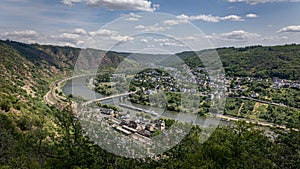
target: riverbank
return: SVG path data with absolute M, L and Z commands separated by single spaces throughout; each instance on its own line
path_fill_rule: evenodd
M 58 80 L 51 84 L 50 90 L 44 97 L 45 102 L 46 102 L 51 105 L 57 105 L 66 104 L 66 100 L 65 97 L 61 96 L 58 93 L 60 92 L 55 92 L 55 90 L 63 92 L 62 90 L 63 86 L 62 85 L 63 83 L 73 79 L 81 77 L 89 76 L 92 74 L 88 74 L 86 75 L 82 75 L 70 77 L 60 80 Z M 293 128 L 288 128 L 284 125 L 280 125 L 273 123 L 262 121 L 255 120 L 244 118 L 237 117 L 225 115 L 217 115 L 216 117 L 226 121 L 244 121 L 247 123 L 255 124 L 256 125 L 266 127 L 277 128 L 285 130 L 288 130 L 299 131 L 299 129 Z M 92 99 L 89 101 L 85 103 L 88 104 L 89 104 L 96 101 L 101 101 L 114 98 L 117 97 L 123 96 L 123 94 L 121 95 L 116 96 L 102 97 L 97 99 Z M 131 93 L 125 93 L 124 96 L 125 96 Z M 85 85 L 86 87 L 86 83 L 81 85 Z

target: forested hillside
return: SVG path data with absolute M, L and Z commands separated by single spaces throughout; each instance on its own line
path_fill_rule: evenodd
M 130 159 L 119 157 L 107 152 L 84 136 L 79 123 L 68 108 L 61 110 L 44 102 L 43 97 L 49 89 L 50 84 L 57 79 L 71 75 L 74 64 L 81 50 L 77 48 L 52 46 L 33 44 L 32 45 L 9 41 L 0 41 L 0 165 L 0 169 L 55 168 L 131 168 L 155 168 L 159 169 L 166 168 L 276 168 L 300 168 L 300 133 L 295 131 L 287 132 L 275 129 L 273 135 L 269 135 L 253 126 L 243 123 L 237 123 L 231 126 L 219 127 L 207 141 L 202 144 L 198 141 L 201 129 L 195 126 L 182 142 L 169 151 L 155 157 L 143 159 Z M 292 79 L 300 79 L 299 69 L 300 45 L 290 45 L 288 46 L 241 48 L 225 48 L 217 50 L 223 63 L 228 76 L 273 76 Z M 118 65 L 129 54 L 123 53 L 111 52 L 105 56 L 103 64 L 109 69 Z M 186 52 L 183 57 L 188 62 L 192 62 L 192 53 Z M 86 65 L 97 63 L 92 57 L 91 60 L 86 60 Z M 103 56 L 105 51 L 91 50 Z M 192 63 L 196 65 L 201 63 Z
M 278 77 L 283 79 L 300 80 L 300 45 L 291 44 L 293 45 L 276 46 L 266 47 L 258 46 L 254 46 L 242 48 L 235 48 L 233 47 L 216 49 L 217 52 L 222 62 L 227 76 L 245 76 L 267 78 L 274 77 Z M 198 56 L 193 52 L 183 52 L 183 53 L 176 54 L 182 58 L 191 65 L 200 65 L 201 61 L 197 58 Z M 198 55 L 206 55 L 213 50 L 206 50 L 197 52 Z

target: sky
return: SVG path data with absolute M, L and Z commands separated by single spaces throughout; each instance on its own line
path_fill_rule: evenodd
M 129 51 L 144 51 L 152 49 L 159 53 L 169 52 L 173 53 L 185 50 L 199 50 L 208 48 L 227 47 L 239 47 L 255 45 L 267 46 L 300 43 L 300 0 L 187 0 L 74 0 L 2 0 L 0 8 L 0 39 L 4 40 L 8 39 L 28 43 L 36 43 L 85 48 L 89 47 L 106 50 Z

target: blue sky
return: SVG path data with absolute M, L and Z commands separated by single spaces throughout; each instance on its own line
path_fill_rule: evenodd
M 108 49 L 107 44 L 113 44 L 126 41 L 133 41 L 134 37 L 130 37 L 129 33 L 133 33 L 130 29 L 147 32 L 155 32 L 164 34 L 169 33 L 180 39 L 186 39 L 194 40 L 194 43 L 198 43 L 197 38 L 208 38 L 212 45 L 198 45 L 192 49 L 199 49 L 215 47 L 232 46 L 265 45 L 274 45 L 290 43 L 300 43 L 300 0 L 212 0 L 208 1 L 198 0 L 112 0 L 12 0 L 3 0 L 0 7 L 0 38 L 20 41 L 28 43 L 34 43 L 64 45 L 79 47 L 93 47 L 103 49 Z M 176 52 L 184 49 L 169 40 L 156 40 L 152 38 L 153 42 L 159 43 L 163 46 L 172 46 L 172 50 Z M 181 28 L 190 23 L 194 25 L 204 33 L 200 35 L 188 33 L 194 31 Z M 96 47 L 87 42 L 95 35 L 99 36 Z M 153 46 L 149 41 L 139 37 L 139 42 L 149 43 L 148 46 Z M 163 13 L 170 14 L 171 16 L 161 17 L 157 15 Z M 117 21 L 110 23 L 114 20 L 126 16 L 122 21 Z M 149 12 L 152 14 L 143 14 L 143 12 Z M 152 26 L 146 23 L 153 22 Z M 187 34 L 180 32 L 185 30 Z

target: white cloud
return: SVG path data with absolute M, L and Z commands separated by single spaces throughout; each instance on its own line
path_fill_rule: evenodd
M 155 24 L 153 25 L 147 26 L 143 25 L 139 25 L 135 26 L 135 29 L 139 29 L 146 32 L 155 32 L 164 31 L 170 29 L 170 27 L 164 26 L 160 26 L 159 24 Z
M 164 47 L 186 47 L 182 44 L 181 44 L 174 42 L 163 42 L 159 43 L 159 46 Z
M 188 36 L 180 37 L 180 40 L 188 41 L 201 40 L 201 38 L 204 38 L 199 36 L 200 35 L 191 35 L 193 36 Z
M 33 30 L 24 30 L 22 31 L 16 31 L 6 32 L 2 34 L 0 34 L 0 38 L 3 39 L 8 39 L 22 42 L 27 43 L 38 43 L 42 38 L 43 40 L 44 36 L 42 36 L 37 32 Z
M 165 19 L 164 24 L 170 26 L 181 24 L 183 23 L 187 23 L 190 21 L 186 20 L 179 19 L 177 20 L 166 20 Z
M 129 17 L 124 20 L 128 21 L 138 21 L 140 19 L 133 17 Z
M 156 38 L 158 39 L 153 39 L 154 42 L 159 43 L 168 42 L 171 40 L 167 38 Z
M 214 23 L 227 20 L 232 21 L 244 21 L 241 16 L 235 15 L 229 15 L 222 17 L 218 16 L 214 16 L 210 14 L 208 15 L 204 14 L 198 15 L 190 16 L 183 14 L 177 16 L 177 20 L 168 20 L 164 21 L 164 24 L 167 25 L 171 26 L 183 23 L 185 23 L 196 20 L 201 20 L 205 22 L 214 22 Z
M 62 0 L 62 3 L 66 5 L 71 6 L 74 4 L 72 3 L 77 3 L 82 1 L 80 0 Z
M 69 31 L 63 32 L 58 35 L 53 35 L 49 36 L 49 40 L 53 43 L 57 45 L 70 46 L 75 47 L 79 47 L 86 42 L 86 41 L 89 36 L 88 32 L 85 30 L 81 28 L 76 28 L 76 29 Z
M 187 19 L 191 21 L 196 20 L 202 20 L 206 22 L 219 22 L 219 18 L 211 15 L 197 15 L 195 16 L 187 16 L 189 18 Z M 187 17 L 183 15 L 180 15 L 182 16 L 178 18 L 185 18 Z
M 255 33 L 247 32 L 243 30 L 235 30 L 235 31 L 219 34 L 213 34 L 209 36 L 207 36 L 207 38 L 212 39 L 222 40 L 233 41 L 245 41 L 252 40 L 256 38 L 259 38 L 260 36 L 259 34 Z
M 126 16 L 125 20 L 130 21 L 138 21 L 139 19 L 140 17 L 141 19 L 141 16 L 131 12 L 132 13 L 128 13 L 130 14 Z
M 272 42 L 276 42 L 274 41 L 278 42 L 278 41 L 282 42 L 282 40 L 288 40 L 289 38 L 285 36 L 265 36 L 267 37 L 262 37 L 261 40 L 263 41 Z
M 99 29 L 99 30 L 91 32 L 88 33 L 92 36 L 114 36 L 118 34 L 116 31 L 112 31 L 107 29 Z
M 73 32 L 76 34 L 82 35 L 86 35 L 89 33 L 87 31 L 81 28 L 76 28 Z
M 203 14 L 194 16 L 187 16 L 183 14 L 177 17 L 180 19 L 182 19 L 186 18 L 191 21 L 196 20 L 202 20 L 206 22 L 220 22 L 221 20 L 238 21 L 243 21 L 243 20 L 240 16 L 234 15 L 229 15 L 222 17 L 218 16 L 214 16 L 210 14 L 208 15 Z
M 86 0 L 86 3 L 90 6 L 103 6 L 109 9 L 116 10 L 132 10 L 149 11 L 153 11 L 157 10 L 153 6 L 151 1 L 143 0 Z
M 153 4 L 153 8 L 156 10 L 158 10 L 160 6 L 159 4 Z
M 54 35 L 50 36 L 50 38 L 56 41 L 63 42 L 67 42 L 75 45 L 78 44 L 79 41 L 82 41 L 82 39 L 80 35 L 71 33 L 62 33 L 58 35 Z
M 116 35 L 118 36 L 114 36 L 110 37 L 112 41 L 113 40 L 119 42 L 121 41 L 124 42 L 133 40 L 133 37 L 128 36 Z
M 90 41 L 93 41 L 99 45 L 100 44 L 99 48 L 104 47 L 106 46 L 100 43 L 103 43 L 101 42 L 108 44 L 114 44 L 117 42 L 124 42 L 128 41 L 133 40 L 133 38 L 129 36 L 124 35 L 120 35 L 117 31 L 113 31 L 108 29 L 101 29 L 94 31 L 89 32 L 81 28 L 76 28 L 75 30 L 69 31 L 64 32 L 57 35 L 53 35 L 48 37 L 49 42 L 53 44 L 65 46 L 80 47 L 87 47 L 84 45 L 91 45 Z M 90 42 L 87 44 L 85 43 Z
M 186 47 L 183 44 L 178 41 L 175 40 L 170 38 L 159 38 L 147 37 L 143 37 L 145 38 L 141 38 L 140 41 L 141 42 L 148 45 L 146 46 L 149 48 L 166 47 L 181 47 L 179 48 Z
M 75 3 L 84 2 L 89 6 L 95 7 L 96 6 L 100 6 L 113 10 L 130 10 L 149 11 L 154 11 L 158 9 L 159 7 L 160 6 L 156 4 L 152 4 L 152 2 L 147 0 L 63 0 L 62 3 L 66 5 L 71 6 Z
M 250 13 L 245 16 L 248 18 L 257 18 L 259 16 L 256 14 Z
M 290 25 L 292 26 L 287 26 L 277 31 L 277 32 L 281 33 L 288 32 L 293 33 L 300 32 L 300 25 Z
M 19 31 L 7 32 L 3 34 L 4 36 L 16 38 L 37 38 L 39 34 L 36 31 L 32 30 L 26 30 L 22 31 Z
M 184 14 L 182 14 L 175 17 L 178 19 L 185 20 L 189 20 L 190 18 L 191 17 Z
M 119 33 L 115 31 L 113 31 L 106 29 L 100 29 L 98 30 L 93 32 L 89 32 L 89 35 L 92 36 L 100 36 L 105 39 L 107 40 L 122 41 L 128 41 L 133 40 L 133 37 L 132 37 L 125 35 L 119 35 Z
M 261 3 L 270 3 L 285 2 L 300 2 L 300 0 L 229 0 L 227 1 L 232 3 L 237 2 L 245 2 L 249 4 L 254 5 Z
M 141 39 L 140 41 L 144 43 L 148 43 L 148 39 Z
M 237 21 L 244 21 L 240 16 L 234 15 L 230 15 L 223 17 L 219 17 L 219 20 L 224 20 Z

